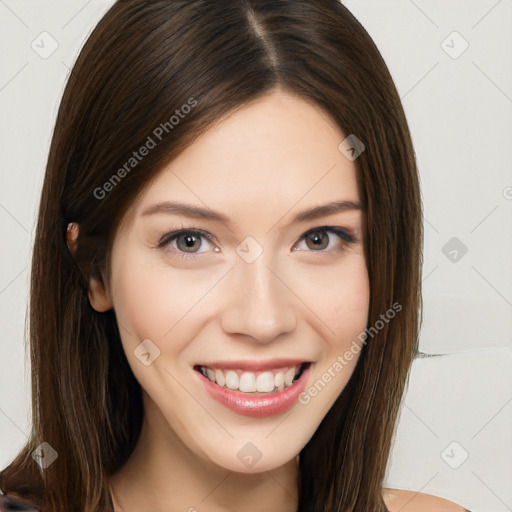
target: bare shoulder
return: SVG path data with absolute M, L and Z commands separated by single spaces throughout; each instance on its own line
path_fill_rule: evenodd
M 386 505 L 390 512 L 430 512 L 434 510 L 437 512 L 471 512 L 463 507 L 443 498 L 428 494 L 405 490 L 393 489 L 383 489 L 383 497 Z

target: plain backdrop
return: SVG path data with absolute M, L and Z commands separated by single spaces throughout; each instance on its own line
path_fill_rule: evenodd
M 450 499 L 476 512 L 504 512 L 512 510 L 512 147 L 512 0 L 354 0 L 344 2 L 373 38 L 388 65 L 402 100 L 411 130 L 420 171 L 425 219 L 425 242 L 423 283 L 424 319 L 420 342 L 421 355 L 413 365 L 386 477 L 386 486 L 426 492 Z M 30 369 L 25 344 L 25 317 L 28 301 L 29 269 L 39 196 L 57 109 L 70 68 L 91 30 L 113 1 L 99 0 L 0 0 L 0 139 L 1 143 L 0 230 L 0 361 L 0 468 L 8 464 L 25 442 L 30 428 Z

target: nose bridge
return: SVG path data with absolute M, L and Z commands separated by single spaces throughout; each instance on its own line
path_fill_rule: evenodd
M 225 309 L 222 313 L 223 327 L 229 333 L 245 334 L 260 342 L 269 342 L 281 335 L 294 329 L 296 325 L 296 317 L 292 301 L 293 295 L 280 278 L 278 272 L 270 268 L 272 261 L 269 253 L 263 252 L 253 261 L 238 256 L 229 285 L 230 300 L 226 301 Z

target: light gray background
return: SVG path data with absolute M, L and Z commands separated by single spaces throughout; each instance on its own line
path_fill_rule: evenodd
M 512 0 L 353 0 L 344 2 L 372 36 L 390 68 L 408 117 L 420 170 L 425 213 L 424 294 L 424 320 L 419 348 L 425 355 L 414 362 L 386 480 L 387 487 L 410 489 L 446 497 L 476 512 L 503 512 L 512 510 L 512 124 Z M 54 121 L 68 73 L 85 39 L 112 2 L 104 0 L 0 0 L 0 130 L 1 134 L 0 245 L 0 361 L 0 468 L 8 464 L 25 442 L 30 426 L 30 369 L 24 344 L 24 325 L 28 300 L 29 266 L 39 197 Z M 55 44 L 59 45 L 51 55 L 45 55 Z

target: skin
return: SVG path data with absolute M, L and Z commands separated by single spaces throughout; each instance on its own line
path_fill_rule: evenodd
M 446 499 L 428 494 L 405 490 L 388 489 L 384 489 L 383 495 L 386 505 L 391 512 L 469 512 L 467 509 Z
M 286 413 L 260 418 L 236 414 L 211 398 L 197 379 L 193 364 L 218 360 L 265 360 L 280 357 L 295 357 L 314 362 L 306 389 L 321 377 L 366 327 L 370 291 L 363 246 L 364 212 L 348 210 L 298 224 L 289 224 L 297 212 L 335 200 L 359 201 L 355 165 L 337 149 L 346 136 L 331 118 L 317 106 L 279 89 L 272 93 L 224 119 L 165 167 L 124 218 L 114 240 L 111 263 L 112 273 L 106 288 L 92 277 L 89 294 L 91 305 L 99 312 L 114 308 L 120 328 L 121 340 L 130 366 L 143 390 L 145 416 L 141 436 L 131 458 L 110 480 L 117 510 L 128 512 L 152 512 L 172 510 L 222 512 L 239 510 L 291 512 L 297 510 L 297 457 L 349 380 L 358 359 L 358 352 L 307 405 L 298 402 Z M 141 215 L 148 207 L 161 201 L 179 201 L 220 211 L 234 222 L 231 230 L 225 223 L 165 213 Z M 188 252 L 182 237 L 158 249 L 158 243 L 165 234 L 184 228 L 195 228 L 214 235 L 215 242 L 201 236 Z M 324 243 L 317 247 L 305 231 L 322 226 L 337 226 L 356 236 L 356 241 L 347 245 L 337 234 L 323 230 Z M 148 367 L 133 352 L 144 339 L 150 339 L 161 353 Z M 236 253 L 250 235 L 264 251 L 259 258 L 249 264 Z M 249 468 L 236 455 L 248 441 L 257 447 L 262 458 Z M 193 256 L 188 259 L 178 257 L 179 253 Z

